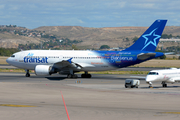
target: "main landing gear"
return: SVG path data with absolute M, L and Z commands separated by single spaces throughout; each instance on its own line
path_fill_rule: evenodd
M 74 79 L 79 77 L 77 75 L 72 72 L 74 71 L 70 71 L 70 74 L 67 75 L 67 78 L 74 78 Z M 87 71 L 86 70 L 84 74 L 81 74 L 81 78 L 91 78 L 92 77 L 90 73 L 89 75 Z
M 74 78 L 74 79 L 79 77 L 75 74 L 74 73 L 72 69 L 70 69 L 70 74 L 67 75 L 67 78 Z
M 67 78 L 77 78 L 79 77 L 75 74 L 69 74 L 68 73 Z
M 26 72 L 26 76 L 25 74 L 26 77 L 30 77 L 30 75 L 29 70 L 25 70 Z
M 86 70 L 84 74 L 81 74 L 81 78 L 91 78 L 92 77 L 90 73 L 89 75 L 87 71 Z
M 166 82 L 162 82 L 161 85 L 162 83 L 162 87 L 167 87 L 167 86 Z

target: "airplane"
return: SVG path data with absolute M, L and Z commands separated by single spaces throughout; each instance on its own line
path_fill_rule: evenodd
M 165 54 L 160 52 L 155 52 L 155 50 L 157 46 L 162 33 L 166 24 L 167 20 L 161 20 L 159 19 L 154 22 L 139 38 L 135 43 L 128 48 L 125 49 L 121 51 L 101 51 L 79 50 L 30 50 L 22 51 L 15 53 L 5 61 L 10 64 L 19 68 L 25 69 L 26 73 L 26 77 L 30 77 L 29 69 L 30 70 L 34 70 L 36 75 L 44 75 L 42 76 L 50 75 L 56 73 L 63 74 L 67 75 L 68 78 L 75 78 L 79 77 L 75 74 L 77 72 L 84 71 L 84 74 L 80 74 L 82 78 L 91 78 L 92 76 L 87 72 L 92 71 L 100 71 L 113 70 L 133 65 L 138 64 L 145 61 L 162 56 Z
M 152 88 L 152 82 L 156 82 L 158 81 L 162 82 L 161 85 L 162 83 L 162 87 L 167 87 L 167 83 L 171 83 L 180 82 L 180 69 L 174 68 L 170 68 L 170 69 L 154 70 L 150 71 L 146 77 L 146 83 L 148 83 L 150 88 Z

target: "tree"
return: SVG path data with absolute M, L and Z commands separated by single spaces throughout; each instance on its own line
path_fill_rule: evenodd
M 107 45 L 103 45 L 99 48 L 102 49 L 108 49 L 111 48 Z
M 73 50 L 78 50 L 78 47 L 77 49 L 76 45 L 73 44 L 72 47 Z
M 134 44 L 138 39 L 139 38 L 135 36 L 133 39 Z
M 160 59 L 166 59 L 166 55 L 162 56 L 161 55 Z

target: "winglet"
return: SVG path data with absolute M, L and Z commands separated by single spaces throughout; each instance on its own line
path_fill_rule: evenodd
M 156 20 L 142 35 L 133 45 L 123 51 L 130 51 L 134 50 L 143 51 L 150 51 L 154 52 L 157 46 L 162 33 L 166 24 L 167 20 Z
M 70 64 L 72 63 L 72 59 L 74 58 L 71 58 L 67 60 Z

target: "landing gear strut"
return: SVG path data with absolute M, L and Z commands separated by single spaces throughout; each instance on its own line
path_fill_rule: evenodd
M 162 87 L 167 87 L 167 86 L 166 82 L 162 82 L 161 85 L 162 83 Z
M 152 82 L 149 82 L 149 88 L 154 88 L 152 86 Z
M 88 72 L 86 70 L 84 74 L 81 74 L 81 77 L 84 78 L 91 78 L 91 74 L 88 74 Z
M 70 69 L 70 74 L 67 75 L 67 78 L 77 78 L 79 77 L 75 74 L 74 74 L 73 70 Z
M 29 70 L 25 70 L 26 72 L 26 76 L 25 74 L 26 77 L 30 77 L 30 75 Z

